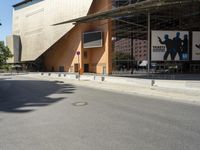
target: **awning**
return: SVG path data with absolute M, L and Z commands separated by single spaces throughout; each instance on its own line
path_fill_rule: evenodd
M 129 4 L 129 5 L 116 8 L 114 8 L 110 10 L 102 12 L 95 13 L 90 15 L 62 22 L 54 24 L 52 25 L 59 25 L 69 23 L 81 23 L 99 20 L 109 19 L 121 17 L 129 15 L 137 14 L 141 13 L 143 14 L 149 12 L 151 13 L 159 11 L 163 9 L 180 6 L 184 6 L 189 4 L 198 3 L 200 2 L 200 0 L 145 0 L 147 1 L 138 2 L 133 4 Z

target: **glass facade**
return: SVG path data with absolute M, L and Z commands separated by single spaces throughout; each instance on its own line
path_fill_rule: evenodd
M 128 74 L 147 73 L 148 67 L 148 57 L 150 57 L 151 62 L 150 65 L 150 73 L 187 73 L 200 72 L 200 60 L 193 60 L 192 56 L 193 44 L 192 46 L 193 36 L 193 31 L 200 31 L 200 5 L 196 3 L 191 3 L 188 5 L 180 5 L 173 7 L 163 8 L 150 14 L 150 28 L 151 38 L 152 39 L 148 40 L 148 14 L 147 12 L 135 14 L 130 14 L 126 16 L 114 18 L 113 25 L 113 34 L 112 38 L 113 46 L 113 59 L 112 57 L 113 70 L 112 75 L 122 74 Z M 181 34 L 179 35 L 182 36 L 180 50 L 173 48 L 169 49 L 168 54 L 167 51 L 163 52 L 164 57 L 163 60 L 154 59 L 154 53 L 150 52 L 149 56 L 148 44 L 151 48 L 151 51 L 153 51 L 152 46 L 156 44 L 153 41 L 154 37 L 158 42 L 158 48 L 165 46 L 167 47 L 165 38 L 168 36 L 171 41 L 175 44 L 177 34 Z M 113 0 L 113 7 L 121 7 L 132 4 L 138 2 L 137 0 Z M 153 37 L 155 31 L 163 34 Z M 174 59 L 170 58 L 171 54 L 174 49 Z M 173 34 L 174 32 L 174 37 L 170 37 L 170 33 Z M 188 53 L 184 53 L 187 49 Z M 175 59 L 176 56 L 179 59 Z

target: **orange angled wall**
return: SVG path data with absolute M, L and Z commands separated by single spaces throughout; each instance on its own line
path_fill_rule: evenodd
M 45 66 L 47 71 L 52 71 L 52 66 L 54 69 L 54 71 L 59 71 L 59 66 L 64 66 L 65 71 L 67 72 L 69 71 L 74 72 L 74 64 L 78 62 L 78 57 L 76 54 L 77 50 L 81 52 L 80 58 L 81 68 L 84 68 L 84 64 L 89 64 L 89 72 L 91 72 L 101 74 L 103 70 L 103 67 L 106 68 L 106 73 L 111 73 L 112 67 L 111 57 L 112 51 L 112 40 L 111 42 L 112 29 L 110 20 L 102 20 L 98 21 L 78 24 L 69 32 L 58 41 L 43 55 L 44 61 Z M 103 41 L 104 41 L 103 46 L 104 47 L 98 48 L 85 49 L 83 48 L 82 37 L 82 33 L 84 32 L 93 31 L 96 30 L 100 30 L 102 31 L 104 36 Z M 89 14 L 96 13 L 94 12 L 104 11 L 111 8 L 111 0 L 94 0 L 92 5 L 89 11 Z M 84 57 L 84 52 L 86 51 L 87 53 L 87 58 Z

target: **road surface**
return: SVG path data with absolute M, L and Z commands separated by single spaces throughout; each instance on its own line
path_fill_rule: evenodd
M 117 93 L 89 88 L 81 87 L 56 81 L 47 81 L 30 78 L 24 78 L 16 76 L 0 76 L 0 150 L 200 150 L 200 106 L 169 101 L 152 98 Z

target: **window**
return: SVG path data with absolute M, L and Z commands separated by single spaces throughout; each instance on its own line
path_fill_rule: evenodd
M 88 56 L 87 51 L 84 51 L 84 59 L 87 59 Z

